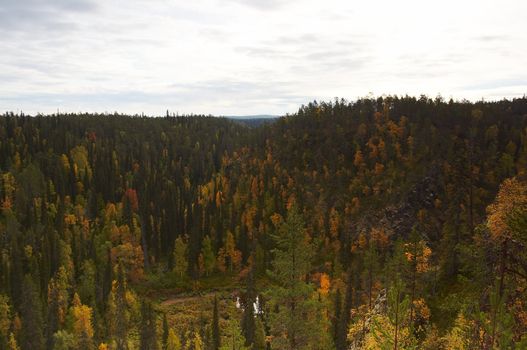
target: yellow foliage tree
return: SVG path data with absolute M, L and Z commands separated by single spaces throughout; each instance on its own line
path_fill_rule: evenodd
M 73 317 L 73 332 L 76 338 L 78 347 L 80 349 L 91 349 L 93 345 L 93 336 L 94 334 L 92 322 L 92 309 L 86 305 L 82 304 L 79 297 L 75 292 L 73 300 L 73 305 L 71 309 L 71 313 Z
M 504 181 L 501 186 L 495 201 L 487 207 L 488 219 L 487 224 L 491 234 L 491 238 L 497 242 L 501 242 L 512 237 L 512 232 L 508 222 L 509 216 L 514 210 L 523 209 L 524 211 L 527 207 L 527 186 L 515 178 L 511 178 Z
M 327 296 L 329 292 L 331 285 L 330 277 L 325 273 L 322 273 L 320 276 L 320 286 L 319 291 L 323 296 Z
M 7 347 L 8 350 L 20 350 L 20 348 L 17 343 L 16 339 L 13 333 L 10 333 L 8 342 Z
M 181 342 L 179 338 L 176 334 L 173 329 L 170 329 L 168 333 L 167 343 L 166 348 L 166 350 L 181 350 Z

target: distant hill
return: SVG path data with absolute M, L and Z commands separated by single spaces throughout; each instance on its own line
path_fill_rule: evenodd
M 230 119 L 240 119 L 244 120 L 251 119 L 273 119 L 281 117 L 277 115 L 260 114 L 258 115 L 251 115 L 231 116 L 223 116 Z
M 278 119 L 280 117 L 278 116 L 272 115 L 268 115 L 262 114 L 264 115 L 258 115 L 236 116 L 226 116 L 224 117 L 248 126 L 252 127 L 256 127 L 261 125 L 265 123 L 271 123 Z

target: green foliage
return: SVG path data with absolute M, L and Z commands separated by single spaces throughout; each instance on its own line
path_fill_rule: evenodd
M 230 319 L 227 326 L 225 330 L 225 336 L 222 340 L 222 344 L 219 349 L 222 350 L 248 350 L 252 348 L 245 346 L 245 339 L 241 332 L 238 322 L 236 320 Z
M 188 267 L 187 253 L 188 245 L 180 235 L 175 241 L 174 252 L 174 272 L 181 278 L 187 273 Z
M 325 326 L 318 317 L 318 310 L 321 306 L 313 285 L 305 281 L 311 266 L 312 249 L 305 231 L 303 220 L 297 208 L 293 206 L 288 212 L 286 221 L 279 226 L 278 233 L 275 237 L 277 248 L 273 251 L 274 257 L 272 264 L 272 269 L 269 274 L 276 284 L 268 290 L 267 295 L 269 299 L 269 323 L 272 340 L 272 346 L 282 349 L 317 349 L 320 343 L 321 328 Z
M 23 293 L 22 297 L 23 303 L 21 307 L 21 316 L 22 322 L 21 337 L 22 341 L 20 346 L 24 349 L 44 350 L 44 324 L 42 314 L 42 306 L 37 288 L 30 275 L 25 275 L 23 282 Z
M 201 253 L 203 257 L 204 264 L 204 268 L 206 275 L 209 275 L 214 271 L 216 263 L 216 258 L 213 250 L 212 243 L 212 242 L 209 236 L 207 234 L 203 240 Z
M 252 348 L 252 349 L 257 350 L 263 350 L 267 349 L 266 333 L 264 325 L 261 319 L 260 318 L 256 318 L 255 323 L 255 335 L 254 342 Z
M 74 334 L 71 333 L 65 330 L 58 330 L 54 335 L 54 343 L 53 350 L 71 350 L 76 349 L 76 340 Z
M 258 349 L 265 347 L 265 329 L 270 329 L 274 347 L 291 348 L 290 337 L 297 338 L 301 348 L 332 348 L 328 334 L 334 334 L 336 348 L 345 349 L 349 322 L 364 346 L 394 343 L 394 330 L 399 329 L 403 346 L 437 347 L 462 343 L 468 348 L 507 346 L 520 348 L 527 329 L 526 241 L 527 98 L 493 102 L 446 101 L 438 98 L 388 97 L 308 103 L 295 113 L 254 129 L 222 118 L 191 116 L 148 119 L 138 116 L 73 114 L 28 117 L 11 113 L 0 116 L 0 296 L 0 347 L 30 349 L 65 347 L 85 346 L 107 344 L 110 349 L 136 348 L 155 333 L 142 332 L 142 319 L 140 303 L 152 299 L 163 311 L 184 310 L 170 305 L 172 299 L 203 299 L 205 303 L 190 302 L 185 315 L 168 314 L 160 345 L 168 346 L 171 328 L 177 330 L 181 346 L 203 347 L 227 334 L 225 315 L 242 322 L 242 335 Z M 258 290 L 270 289 L 262 298 L 266 313 L 254 319 L 250 313 L 236 314 L 223 310 L 229 293 L 245 288 L 240 284 L 253 270 Z M 217 308 L 211 324 L 201 320 L 200 307 L 211 309 L 210 297 L 222 292 L 222 313 Z M 401 280 L 400 296 L 384 311 L 377 302 L 382 290 L 392 291 Z M 316 294 L 321 275 L 330 297 L 345 289 L 343 301 L 329 302 L 328 296 Z M 305 218 L 292 220 L 291 205 Z M 176 324 L 184 316 L 185 325 Z
M 0 294 L 0 343 L 3 347 L 7 342 L 10 336 L 11 316 L 11 307 L 9 299 L 7 296 Z
M 111 334 L 116 344 L 117 350 L 128 350 L 128 333 L 130 321 L 130 315 L 126 298 L 126 294 L 127 290 L 125 272 L 123 266 L 119 265 L 118 269 L 117 280 L 110 296 L 109 306 L 108 310 L 109 314 L 108 316 L 112 326 Z
M 92 305 L 95 303 L 96 283 L 96 267 L 92 260 L 85 260 L 82 265 L 81 269 L 81 273 L 80 281 L 78 289 L 79 295 L 81 299 L 85 304 Z
M 476 316 L 482 326 L 485 336 L 484 344 L 492 348 L 506 349 L 511 347 L 513 342 L 513 334 L 512 330 L 514 325 L 513 317 L 508 313 L 506 302 L 506 295 L 502 290 L 498 281 L 496 281 L 495 286 L 491 292 L 489 297 L 490 309 L 487 313 L 481 312 Z

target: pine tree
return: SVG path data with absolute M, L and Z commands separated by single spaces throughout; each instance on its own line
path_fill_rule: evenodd
M 102 278 L 101 294 L 102 298 L 99 305 L 101 309 L 105 309 L 104 308 L 108 299 L 108 295 L 109 295 L 112 289 L 113 273 L 111 255 L 111 251 L 109 248 L 106 253 L 106 257 L 104 267 L 104 272 Z
M 65 316 L 67 312 L 69 293 L 68 291 L 70 287 L 67 275 L 65 268 L 62 265 L 55 274 L 53 278 L 50 279 L 48 286 L 48 293 L 47 297 L 48 306 L 47 317 L 46 334 L 47 340 L 46 344 L 48 350 L 53 348 L 54 334 L 57 330 L 63 326 L 65 322 Z
M 339 329 L 341 326 L 342 309 L 341 304 L 342 303 L 340 289 L 336 289 L 334 306 L 333 327 L 333 337 L 337 350 L 345 349 L 346 345 L 341 343 L 341 339 L 339 339 Z
M 255 335 L 255 323 L 254 304 L 256 297 L 256 293 L 254 283 L 253 270 L 251 270 L 248 275 L 247 282 L 247 289 L 243 299 L 243 313 L 241 325 L 242 325 L 242 332 L 245 338 L 245 345 L 250 346 L 254 343 Z
M 149 302 L 143 301 L 141 309 L 141 316 L 140 339 L 140 350 L 157 350 L 158 348 L 156 332 L 156 320 L 155 313 L 152 306 Z
M 391 348 L 394 350 L 403 349 L 414 344 L 412 324 L 409 324 L 410 316 L 410 297 L 406 291 L 406 286 L 402 277 L 408 270 L 409 263 L 405 254 L 405 244 L 400 240 L 395 243 L 393 255 L 387 265 L 388 286 L 387 297 L 387 318 L 373 319 L 373 332 L 374 336 L 383 349 Z
M 275 285 L 269 289 L 268 293 L 270 308 L 269 322 L 273 348 L 294 350 L 316 348 L 321 340 L 320 337 L 323 332 L 322 325 L 317 317 L 321 304 L 315 292 L 315 287 L 310 283 L 306 282 L 306 277 L 309 272 L 312 253 L 312 249 L 305 232 L 303 220 L 294 204 L 288 212 L 286 221 L 279 226 L 279 232 L 275 237 L 277 248 L 273 252 L 275 256 L 272 265 L 273 269 L 269 273 L 270 277 L 275 281 Z
M 346 281 L 346 293 L 344 297 L 344 302 L 343 309 L 341 312 L 341 317 L 339 322 L 337 325 L 337 335 L 335 343 L 337 350 L 343 350 L 347 349 L 347 331 L 348 325 L 350 321 L 350 315 L 353 304 L 353 287 L 352 268 L 349 266 Z
M 264 325 L 260 317 L 257 317 L 255 323 L 255 338 L 252 349 L 257 350 L 263 350 L 267 349 L 267 346 L 265 329 Z
M 514 321 L 507 309 L 506 299 L 507 299 L 506 293 L 501 291 L 499 279 L 497 280 L 493 289 L 490 294 L 490 311 L 487 316 L 483 313 L 479 315 L 481 319 L 481 324 L 484 325 L 487 336 L 485 340 L 485 343 L 488 348 L 497 349 L 507 349 L 512 347 L 513 339 L 512 329 L 514 325 Z
M 126 274 L 123 267 L 120 263 L 118 267 L 117 281 L 115 291 L 115 297 L 114 304 L 115 312 L 112 316 L 115 324 L 114 334 L 114 338 L 117 346 L 117 350 L 128 350 L 128 323 L 126 295 Z
M 214 271 L 215 266 L 216 262 L 216 258 L 212 247 L 212 242 L 209 236 L 207 234 L 203 240 L 201 254 L 203 258 L 204 271 L 207 276 Z
M 228 323 L 226 331 L 226 335 L 221 343 L 223 344 L 220 348 L 220 350 L 248 350 L 251 348 L 244 345 L 246 341 L 242 334 L 239 326 L 237 320 L 231 318 Z

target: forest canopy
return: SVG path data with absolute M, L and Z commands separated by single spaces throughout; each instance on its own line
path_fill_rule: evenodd
M 524 349 L 527 344 L 527 98 L 490 102 L 446 101 L 441 98 L 385 97 L 308 103 L 295 113 L 268 122 L 252 124 L 208 116 L 171 116 L 155 118 L 110 114 L 61 114 L 32 116 L 10 113 L 0 116 L 0 349 L 173 349 Z

